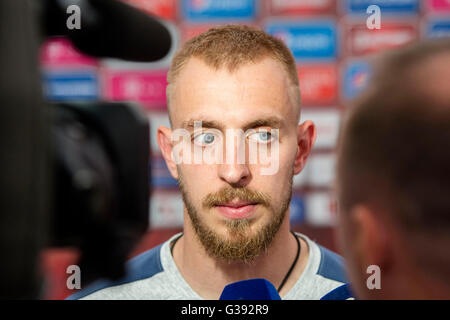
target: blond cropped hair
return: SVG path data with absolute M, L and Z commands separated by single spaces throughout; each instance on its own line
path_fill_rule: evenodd
M 225 67 L 231 72 L 248 63 L 254 63 L 258 62 L 264 58 L 270 57 L 280 62 L 289 77 L 291 84 L 296 87 L 295 100 L 294 104 L 296 108 L 298 119 L 300 115 L 300 91 L 297 70 L 295 60 L 292 54 L 286 45 L 280 40 L 259 29 L 244 25 L 227 25 L 225 26 L 215 27 L 185 42 L 173 58 L 167 77 L 168 85 L 166 91 L 168 108 L 170 108 L 170 103 L 176 79 L 179 74 L 191 57 L 199 58 L 209 66 L 218 69 Z

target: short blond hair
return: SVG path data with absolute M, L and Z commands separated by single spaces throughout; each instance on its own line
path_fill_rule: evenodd
M 248 63 L 254 63 L 258 62 L 264 58 L 270 57 L 280 62 L 287 73 L 292 85 L 297 88 L 296 104 L 298 104 L 298 118 L 300 114 L 300 91 L 296 63 L 294 58 L 291 52 L 285 44 L 280 40 L 259 29 L 244 25 L 224 25 L 226 26 L 215 27 L 185 42 L 174 57 L 167 75 L 167 79 L 168 85 L 166 91 L 168 109 L 170 105 L 170 99 L 176 79 L 179 74 L 191 57 L 199 58 L 209 66 L 218 69 L 225 67 L 231 72 Z

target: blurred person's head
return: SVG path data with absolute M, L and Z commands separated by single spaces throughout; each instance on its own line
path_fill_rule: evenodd
M 375 69 L 375 74 L 367 91 L 352 104 L 341 132 L 338 156 L 337 185 L 339 208 L 339 241 L 348 265 L 349 277 L 358 298 L 406 299 L 413 298 L 450 298 L 450 46 L 450 42 L 429 42 L 409 46 L 386 54 Z M 381 289 L 370 289 L 375 269 L 366 269 L 372 265 L 379 266 Z
M 300 125 L 300 92 L 295 61 L 288 48 L 279 40 L 260 30 L 245 26 L 225 26 L 212 29 L 186 42 L 175 56 L 168 74 L 167 100 L 171 129 L 160 127 L 158 131 L 158 141 L 171 174 L 178 180 L 184 203 L 185 234 L 195 234 L 209 255 L 215 258 L 231 261 L 251 261 L 267 248 L 279 230 L 289 231 L 289 205 L 291 197 L 293 176 L 301 171 L 315 139 L 315 127 L 309 120 Z M 250 209 L 233 216 L 222 210 L 222 204 L 250 204 Z M 255 151 L 264 147 L 271 157 L 269 162 L 259 161 L 250 162 L 249 158 L 261 155 Z M 213 155 L 215 162 L 193 162 L 197 152 Z M 187 139 L 172 140 L 175 132 L 188 134 Z M 174 150 L 184 161 L 191 156 L 191 163 L 175 161 Z M 243 149 L 243 162 L 237 158 Z M 273 170 L 263 173 L 271 164 Z M 235 138 L 228 133 L 236 133 Z

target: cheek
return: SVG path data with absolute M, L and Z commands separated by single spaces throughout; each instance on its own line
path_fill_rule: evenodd
M 182 165 L 178 166 L 178 172 L 182 179 L 185 191 L 188 192 L 192 200 L 197 202 L 202 200 L 207 194 L 218 190 L 213 190 L 213 183 L 217 178 L 217 174 L 212 166 L 204 165 L 200 165 L 190 164 L 188 165 Z
M 280 149 L 280 159 L 281 163 L 290 165 L 288 166 L 294 170 L 295 162 L 297 158 L 298 154 L 297 153 L 299 148 L 297 144 L 297 140 L 296 136 L 292 135 L 290 135 L 285 144 Z
M 293 179 L 294 175 L 294 168 L 295 154 L 290 149 L 283 152 L 280 151 L 280 159 L 279 157 L 280 164 L 278 173 L 273 177 L 275 186 L 280 190 L 280 188 L 284 192 L 290 188 L 292 188 Z
M 278 170 L 275 174 L 271 175 L 262 175 L 254 176 L 253 182 L 250 185 L 252 189 L 262 192 L 270 196 L 274 206 L 279 206 L 283 200 L 284 202 L 286 198 L 292 190 L 292 182 L 293 176 L 292 169 L 293 169 L 291 165 L 281 164 Z

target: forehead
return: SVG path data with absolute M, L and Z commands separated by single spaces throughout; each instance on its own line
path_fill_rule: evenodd
M 293 100 L 293 90 L 299 89 L 292 86 L 286 72 L 280 63 L 273 59 L 266 58 L 256 63 L 248 63 L 231 72 L 226 68 L 215 69 L 207 65 L 201 60 L 197 58 L 191 58 L 178 76 L 175 85 L 171 107 L 171 115 L 173 127 L 178 127 L 188 118 L 194 118 L 220 121 L 227 126 L 237 126 L 241 123 L 261 117 L 276 116 L 287 119 L 294 119 Z

